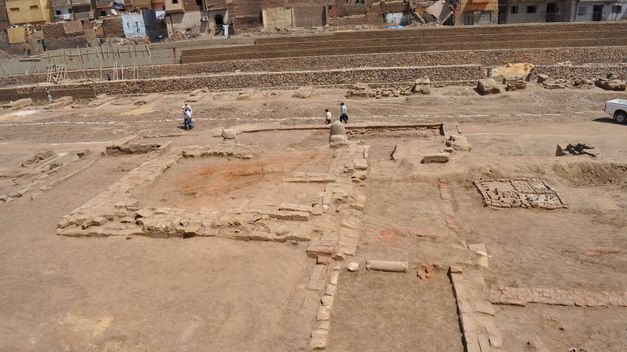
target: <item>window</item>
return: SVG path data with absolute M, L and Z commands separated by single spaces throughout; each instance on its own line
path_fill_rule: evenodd
M 55 10 L 55 14 L 57 15 L 61 15 L 61 11 L 59 10 Z
M 622 6 L 620 5 L 613 5 L 611 11 L 614 14 L 618 14 L 622 13 Z
M 18 8 L 10 8 L 10 11 L 19 12 L 20 9 Z
M 581 6 L 577 8 L 577 15 L 580 16 L 585 16 L 587 13 L 587 7 L 585 6 Z
M 174 4 L 178 4 L 178 0 L 172 0 L 173 5 Z
M 479 23 L 482 24 L 489 24 L 492 22 L 492 18 L 491 17 L 492 13 L 489 11 L 481 11 Z
M 39 8 L 38 5 L 31 5 L 30 8 L 31 10 L 35 10 Z
M 473 13 L 465 13 L 463 16 L 463 25 L 473 25 Z
M 100 16 L 106 16 L 107 14 L 105 10 L 101 10 L 100 12 Z
M 536 13 L 537 11 L 537 6 L 535 5 L 529 5 L 531 6 L 527 6 L 527 13 Z
M 196 5 L 198 6 L 202 6 L 202 0 L 196 0 Z
M 518 12 L 519 7 L 517 6 L 512 6 L 511 9 L 511 14 L 517 14 Z

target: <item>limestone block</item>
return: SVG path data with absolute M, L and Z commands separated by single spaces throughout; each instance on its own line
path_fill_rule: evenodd
M 325 291 L 325 295 L 331 296 L 335 296 L 337 288 L 337 286 L 332 284 L 328 284 Z
M 449 154 L 447 153 L 433 153 L 435 154 L 430 154 L 424 155 L 422 162 L 423 163 L 447 163 L 449 160 Z
M 330 306 L 327 306 L 321 305 L 319 308 L 317 315 L 317 317 L 316 317 L 318 321 L 328 321 L 330 318 L 331 311 Z
M 223 138 L 228 140 L 235 139 L 237 134 L 235 130 L 233 129 L 223 129 L 221 133 L 222 138 Z
M 328 241 L 315 241 L 310 243 L 306 250 L 307 254 L 311 257 L 326 256 L 331 256 L 335 251 L 335 246 L 332 242 Z
M 357 272 L 359 269 L 359 264 L 355 262 L 350 262 L 352 263 L 348 263 L 347 268 L 348 271 L 351 272 Z
M 310 342 L 310 349 L 313 350 L 322 350 L 326 348 L 327 344 L 328 334 L 328 330 L 318 329 L 314 331 L 313 330 Z

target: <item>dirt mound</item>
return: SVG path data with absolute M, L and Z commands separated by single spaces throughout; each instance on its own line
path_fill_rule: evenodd
M 557 175 L 567 179 L 575 185 L 579 186 L 602 185 L 614 184 L 627 186 L 627 164 L 606 163 L 584 162 L 556 164 L 551 168 Z

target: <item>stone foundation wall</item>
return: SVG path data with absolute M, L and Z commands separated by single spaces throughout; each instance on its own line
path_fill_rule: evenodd
M 576 65 L 588 63 L 606 63 L 627 62 L 627 46 L 615 46 L 613 47 L 553 48 L 531 49 L 504 49 L 500 50 L 403 53 L 370 54 L 338 56 L 319 56 L 311 57 L 224 61 L 218 62 L 176 65 L 144 66 L 138 67 L 139 79 L 144 79 L 173 76 L 199 75 L 240 71 L 245 72 L 317 70 L 328 70 L 345 68 L 422 66 L 474 64 L 488 66 L 503 65 L 507 63 L 529 62 L 538 65 L 552 65 L 562 62 L 569 61 Z M 46 74 L 31 74 L 18 76 L 0 77 L 0 86 L 26 85 L 46 82 Z M 101 70 L 86 70 L 84 71 L 69 71 L 67 75 L 68 79 L 101 79 Z M 102 77 L 106 80 L 108 74 L 113 77 L 113 69 L 102 69 Z M 132 77 L 132 68 L 125 68 L 124 77 Z M 121 70 L 118 68 L 118 76 L 121 77 Z
M 399 45 L 392 41 L 389 45 L 373 46 L 362 46 L 342 48 L 321 46 L 317 48 L 276 51 L 257 51 L 252 47 L 243 47 L 234 52 L 226 53 L 214 50 L 201 55 L 192 55 L 184 50 L 181 57 L 181 63 L 191 63 L 240 60 L 245 59 L 301 57 L 333 55 L 389 53 L 400 52 L 425 52 L 434 50 L 443 51 L 468 50 L 491 50 L 528 48 L 526 49 L 543 48 L 584 47 L 609 46 L 620 46 L 627 40 L 627 36 L 623 37 L 619 36 L 609 38 L 591 39 L 545 40 L 513 41 L 487 42 L 447 43 L 437 45 L 433 44 L 409 44 Z
M 540 74 L 545 74 L 552 78 L 573 80 L 574 79 L 589 79 L 593 80 L 597 78 L 606 78 L 610 73 L 619 79 L 627 80 L 627 63 L 622 64 L 612 65 L 577 66 L 547 66 L 541 65 L 535 66 L 531 73 L 534 79 Z
M 69 91 L 73 89 L 93 89 L 95 95 L 104 94 L 119 95 L 193 90 L 203 88 L 215 90 L 226 89 L 242 89 L 258 87 L 280 87 L 321 86 L 351 84 L 359 82 L 372 83 L 412 82 L 419 78 L 427 76 L 434 82 L 451 81 L 473 81 L 484 77 L 484 69 L 478 65 L 440 66 L 389 68 L 315 71 L 301 72 L 261 73 L 230 74 L 205 76 L 196 76 L 182 77 L 175 80 L 165 79 L 118 81 L 61 85 L 53 87 L 32 86 L 11 89 L 12 93 L 27 97 L 34 96 L 38 97 L 43 96 L 47 88 L 55 95 L 57 90 Z M 0 90 L 0 100 L 3 96 L 3 90 Z

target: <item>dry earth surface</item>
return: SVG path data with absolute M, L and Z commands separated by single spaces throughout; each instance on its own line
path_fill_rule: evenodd
M 316 89 L 309 99 L 294 98 L 292 90 L 265 90 L 208 92 L 193 104 L 196 129 L 180 130 L 180 108 L 188 93 L 117 98 L 104 104 L 82 102 L 50 110 L 35 106 L 0 113 L 0 195 L 16 193 L 35 181 L 37 188 L 0 205 L 0 351 L 307 351 L 324 287 L 310 287 L 319 264 L 307 255 L 308 242 L 236 241 L 222 236 L 160 239 L 141 236 L 68 237 L 55 234 L 60 219 L 104 191 L 156 154 L 101 155 L 107 145 L 133 134 L 143 143 L 170 143 L 173 150 L 199 146 L 244 146 L 254 151 L 252 159 L 221 158 L 183 159 L 150 184 L 133 189 L 133 194 L 144 206 L 181 208 L 186 210 L 259 208 L 283 202 L 314 204 L 326 187 L 321 184 L 280 182 L 295 172 L 327 172 L 334 159 L 326 129 L 240 133 L 235 142 L 220 139 L 221 128 L 230 127 L 240 131 L 263 128 L 322 127 L 325 107 L 336 116 L 340 100 L 349 105 L 350 124 L 444 122 L 446 135 L 462 133 L 472 146 L 471 152 L 455 151 L 447 164 L 422 164 L 422 156 L 444 150 L 444 137 L 432 130 L 373 130 L 349 135 L 349 140 L 369 146 L 367 180 L 354 184 L 355 193 L 365 196 L 365 208 L 354 212 L 359 239 L 356 253 L 328 265 L 321 280 L 332 281 L 334 263 L 342 264 L 329 320 L 327 351 L 465 351 L 457 299 L 447 272 L 450 266 L 462 267 L 465 275 L 478 274 L 484 283 L 483 302 L 490 299 L 489 291 L 505 287 L 609 292 L 627 298 L 627 125 L 617 125 L 603 114 L 603 101 L 626 94 L 595 89 L 546 90 L 531 83 L 526 90 L 481 97 L 469 87 L 434 88 L 430 95 L 376 99 L 343 99 L 344 89 Z M 627 341 L 627 308 L 623 305 L 495 304 L 489 315 L 502 334 L 503 351 L 624 351 Z M 568 209 L 486 208 L 473 180 L 539 178 L 558 191 Z M 20 164 L 37 153 L 48 150 L 56 151 L 64 163 L 53 173 Z M 368 258 L 409 262 L 407 273 L 385 273 L 364 270 Z M 597 147 L 600 156 L 555 156 L 556 144 L 584 143 Z M 322 240 L 343 213 L 338 211 L 309 220 Z M 485 244 L 487 257 L 468 249 L 471 244 Z M 359 273 L 346 272 L 345 267 L 348 262 L 359 262 Z M 82 158 L 64 159 L 86 149 L 92 152 Z M 417 277 L 427 265 L 430 277 Z M 389 157 L 396 147 L 395 161 Z

